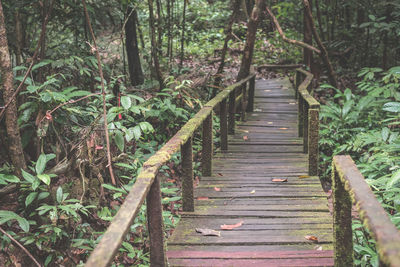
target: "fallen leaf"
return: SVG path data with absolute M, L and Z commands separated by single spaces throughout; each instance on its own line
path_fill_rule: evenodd
M 292 103 L 288 103 L 291 105 L 295 105 L 297 103 L 290 102 Z
M 318 243 L 318 238 L 315 236 L 311 235 L 307 235 L 303 237 L 306 237 L 304 238 L 310 241 Z
M 198 197 L 197 200 L 207 200 L 210 198 L 206 197 Z
M 286 182 L 289 180 L 287 178 L 281 179 L 283 178 L 275 178 L 271 180 L 273 181 L 271 182 Z
M 243 136 L 243 140 L 248 140 L 248 136 Z
M 249 133 L 249 131 L 248 130 L 244 130 L 245 133 Z
M 271 124 L 270 125 L 274 123 L 272 122 L 267 122 L 267 124 Z
M 218 192 L 222 190 L 221 189 L 217 187 L 214 187 L 214 190 Z
M 204 236 L 218 236 L 219 238 L 220 234 L 220 231 L 216 231 L 211 229 L 201 228 L 197 228 L 194 230 L 198 233 L 200 233 Z
M 272 90 L 263 90 L 266 92 L 270 92 Z
M 261 112 L 263 110 L 261 109 L 257 109 L 257 108 L 253 110 L 256 112 Z
M 300 175 L 299 178 L 301 179 L 308 178 L 311 176 L 307 175 Z
M 289 128 L 283 128 L 285 127 L 281 128 L 278 128 L 282 130 L 287 130 Z
M 318 245 L 313 248 L 318 251 L 322 251 L 322 249 L 323 251 L 322 246 L 318 246 Z
M 224 230 L 231 230 L 235 228 L 237 228 L 243 225 L 243 221 L 241 221 L 233 225 L 227 225 L 225 224 L 220 226 L 221 229 Z
M 253 190 L 249 193 L 252 194 L 253 194 L 257 191 Z
M 223 174 L 222 173 L 218 173 L 218 176 L 223 176 Z

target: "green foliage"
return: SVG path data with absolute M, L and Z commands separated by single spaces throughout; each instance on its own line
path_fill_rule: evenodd
M 337 101 L 331 101 L 322 106 L 320 115 L 321 123 L 320 140 L 322 177 L 329 181 L 330 165 L 333 156 L 339 154 L 350 154 L 365 177 L 367 182 L 374 191 L 375 195 L 388 212 L 394 224 L 400 228 L 399 212 L 400 208 L 400 200 L 399 196 L 400 169 L 398 165 L 399 158 L 398 154 L 400 145 L 398 122 L 400 113 L 399 103 L 392 101 L 398 99 L 397 66 L 385 72 L 376 68 L 365 68 L 360 71 L 359 76 L 362 80 L 357 83 L 358 88 L 352 92 L 349 88 L 342 92 L 333 88 L 336 92 L 334 97 Z M 357 255 L 357 265 L 366 266 L 379 266 L 375 245 L 369 234 L 359 222 L 353 223 L 355 246 L 355 251 Z M 329 85 L 323 85 L 323 89 L 332 89 Z

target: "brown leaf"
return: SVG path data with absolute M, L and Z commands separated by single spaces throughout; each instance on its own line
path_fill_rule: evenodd
M 281 127 L 283 128 L 278 128 L 282 130 L 287 130 L 289 128 Z
M 218 236 L 219 238 L 220 234 L 220 231 L 216 231 L 211 229 L 203 228 L 205 229 L 201 228 L 197 228 L 194 230 L 198 233 L 200 233 L 204 236 Z
M 222 190 L 221 189 L 217 187 L 214 187 L 214 190 L 218 192 Z
M 248 136 L 243 136 L 243 140 L 246 140 L 244 141 L 248 140 Z
M 272 179 L 272 182 L 286 182 L 289 180 L 287 178 L 283 179 L 279 178 L 276 178 Z
M 301 179 L 308 178 L 311 176 L 307 175 L 300 175 L 299 178 Z
M 224 230 L 233 230 L 231 229 L 237 228 L 243 225 L 243 221 L 238 222 L 237 224 L 231 225 L 227 225 L 225 224 L 220 226 L 221 229 Z
M 304 238 L 310 241 L 318 243 L 318 238 L 315 236 L 311 235 L 307 235 L 303 237 L 306 237 Z
M 218 176 L 223 176 L 223 174 L 222 173 L 218 173 Z
M 209 200 L 209 198 L 207 197 L 198 197 L 197 200 Z

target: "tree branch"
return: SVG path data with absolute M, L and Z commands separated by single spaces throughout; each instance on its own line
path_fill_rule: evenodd
M 28 255 L 37 266 L 42 267 L 42 266 L 33 256 L 23 245 L 16 240 L 9 234 L 3 229 L 0 226 L 0 231 L 10 239 L 19 247 Z
M 321 53 L 322 52 L 318 49 L 308 44 L 301 41 L 291 39 L 287 38 L 280 25 L 277 19 L 272 12 L 267 6 L 266 9 L 266 10 L 268 14 L 272 20 L 278 32 L 283 40 L 288 43 L 303 47 L 304 48 L 311 50 L 320 55 Z

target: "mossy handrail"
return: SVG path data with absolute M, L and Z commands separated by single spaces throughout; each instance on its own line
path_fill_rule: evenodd
M 87 267 L 96 267 L 109 266 L 117 252 L 134 219 L 138 213 L 145 199 L 147 200 L 147 216 L 150 244 L 150 258 L 151 266 L 166 266 L 161 198 L 160 181 L 158 174 L 159 169 L 170 160 L 173 154 L 181 151 L 183 172 L 182 183 L 182 199 L 184 211 L 194 211 L 193 184 L 193 164 L 192 139 L 196 130 L 203 126 L 202 139 L 202 175 L 207 176 L 211 175 L 213 147 L 212 119 L 213 109 L 219 106 L 220 126 L 221 150 L 228 150 L 228 133 L 234 133 L 236 110 L 241 110 L 243 120 L 245 111 L 253 111 L 255 78 L 255 74 L 253 71 L 249 76 L 223 90 L 215 97 L 203 106 L 203 108 L 180 129 L 166 144 L 144 163 L 135 183 L 99 243 L 91 254 L 85 265 Z M 235 108 L 237 95 L 241 96 L 239 109 Z M 229 107 L 227 110 L 227 101 L 229 97 Z
M 352 230 L 352 216 L 351 212 L 352 208 L 352 204 L 355 204 L 359 212 L 360 218 L 375 239 L 380 262 L 379 266 L 400 266 L 400 233 L 391 221 L 382 206 L 375 197 L 359 170 L 350 156 L 339 155 L 341 156 L 334 156 L 332 164 L 332 181 L 333 197 L 334 219 L 334 234 L 335 266 L 354 266 Z
M 298 98 L 298 133 L 299 137 L 303 137 L 303 152 L 308 154 L 308 158 L 309 166 L 308 170 L 310 175 L 318 175 L 319 145 L 318 147 L 319 135 L 319 117 L 320 103 L 311 95 L 312 87 L 313 74 L 302 69 L 296 69 L 295 82 L 296 98 Z

